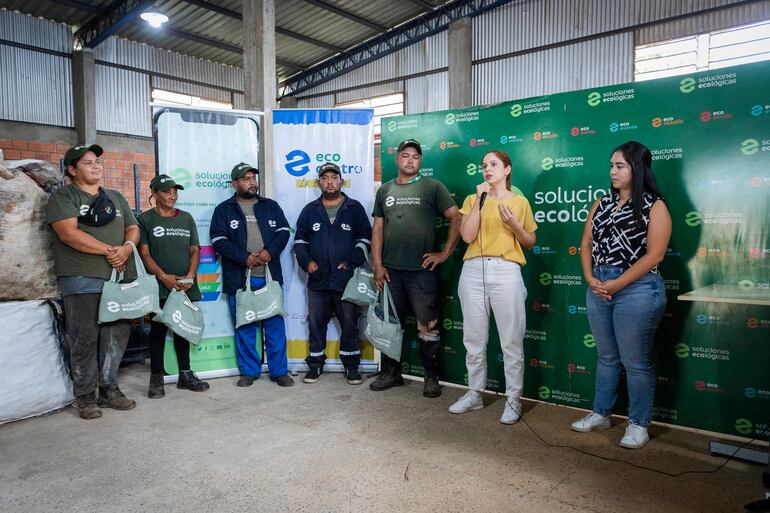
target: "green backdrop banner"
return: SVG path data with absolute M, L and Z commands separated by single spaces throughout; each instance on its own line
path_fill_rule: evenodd
M 657 379 L 654 420 L 767 440 L 770 428 L 770 306 L 680 301 L 678 295 L 716 283 L 734 285 L 759 297 L 770 298 L 770 61 L 677 77 L 546 96 L 488 106 L 383 119 L 382 144 L 383 182 L 396 176 L 393 154 L 399 141 L 412 137 L 423 143 L 422 173 L 444 181 L 459 203 L 481 182 L 480 161 L 485 152 L 496 147 L 509 153 L 513 162 L 513 182 L 529 200 L 538 223 L 537 246 L 527 254 L 528 264 L 522 269 L 528 291 L 527 308 L 525 396 L 550 402 L 591 409 L 594 389 L 596 352 L 586 315 L 584 282 L 579 261 L 579 248 L 583 227 L 592 201 L 609 190 L 609 159 L 612 148 L 632 139 L 646 144 L 653 152 L 653 168 L 674 219 L 671 244 L 661 268 L 669 302 L 657 336 L 654 356 Z M 440 271 L 445 295 L 442 324 L 444 331 L 443 380 L 467 385 L 462 338 L 463 320 L 456 289 L 466 245 L 461 243 Z M 488 389 L 503 392 L 502 356 L 496 330 L 490 334 Z M 404 372 L 422 376 L 414 319 L 409 317 L 403 364 Z M 623 384 L 616 412 L 627 414 L 627 395 Z M 436 220 L 442 236 L 447 232 L 444 221 Z

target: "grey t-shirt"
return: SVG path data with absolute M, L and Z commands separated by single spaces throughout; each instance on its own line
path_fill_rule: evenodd
M 254 213 L 254 203 L 248 204 L 238 202 L 246 220 L 247 234 L 247 250 L 253 253 L 257 253 L 263 249 L 264 249 L 264 244 L 256 217 Z M 258 266 L 253 268 L 252 269 L 252 276 L 263 277 L 265 276 L 265 270 L 264 266 Z

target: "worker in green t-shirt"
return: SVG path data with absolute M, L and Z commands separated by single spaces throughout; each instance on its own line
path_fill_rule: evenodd
M 380 290 L 386 280 L 402 324 L 409 310 L 413 311 L 417 320 L 420 355 L 424 369 L 424 397 L 438 397 L 442 393 L 439 385 L 440 369 L 440 358 L 442 350 L 438 322 L 440 311 L 440 303 L 437 266 L 445 261 L 452 252 L 459 238 L 460 218 L 459 209 L 446 187 L 440 182 L 430 177 L 421 175 L 422 147 L 416 140 L 408 139 L 399 144 L 395 157 L 398 176 L 382 185 L 377 192 L 373 210 L 374 221 L 371 251 L 375 274 L 375 281 Z M 400 362 L 382 354 L 381 373 L 370 385 L 371 390 L 380 391 L 403 384 Z M 447 239 L 441 251 L 436 251 L 435 221 L 440 215 L 450 221 Z
M 155 204 L 153 208 L 142 213 L 138 218 L 141 237 L 139 252 L 147 271 L 155 276 L 159 284 L 160 300 L 162 308 L 171 290 L 185 291 L 190 301 L 199 301 L 201 297 L 196 278 L 199 263 L 200 247 L 195 221 L 190 214 L 175 207 L 178 197 L 178 190 L 185 189 L 166 174 L 160 174 L 150 182 L 151 199 Z M 152 321 L 149 336 L 151 371 L 148 398 L 160 398 L 165 396 L 164 383 L 164 350 L 167 328 L 165 324 Z M 209 390 L 209 385 L 198 378 L 190 368 L 190 342 L 175 332 L 173 338 L 179 372 L 177 388 L 195 391 Z
M 118 387 L 117 379 L 118 369 L 130 335 L 130 322 L 126 320 L 97 324 L 98 312 L 103 283 L 110 278 L 112 270 L 125 271 L 128 279 L 135 273 L 130 242 L 138 245 L 139 233 L 135 218 L 125 198 L 119 192 L 100 187 L 103 176 L 102 148 L 95 144 L 90 146 L 80 145 L 71 148 L 65 153 L 64 162 L 70 183 L 54 191 L 47 205 L 47 221 L 54 231 L 53 248 L 55 271 L 63 299 L 66 322 L 65 335 L 70 352 L 71 368 L 78 411 L 81 418 L 92 419 L 103 416 L 99 406 L 125 410 L 135 408 L 135 401 L 127 398 Z M 98 384 L 99 391 L 98 401 L 95 393 Z

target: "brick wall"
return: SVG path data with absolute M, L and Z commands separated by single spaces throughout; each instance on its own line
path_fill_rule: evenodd
M 140 190 L 140 207 L 142 211 L 151 208 L 147 202 L 149 195 L 149 184 L 155 173 L 155 166 L 154 155 L 135 153 L 105 151 L 101 158 L 104 163 L 104 186 L 121 192 L 126 198 L 131 206 L 134 207 L 134 189 L 133 166 L 136 162 L 139 166 Z M 50 144 L 33 141 L 0 139 L 0 147 L 3 151 L 6 160 L 20 160 L 27 159 L 46 160 L 52 162 L 57 167 L 69 146 L 62 144 Z

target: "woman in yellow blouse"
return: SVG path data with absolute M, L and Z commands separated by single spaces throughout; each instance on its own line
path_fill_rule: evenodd
M 487 367 L 486 348 L 488 340 L 490 310 L 494 313 L 499 334 L 503 356 L 507 400 L 500 422 L 511 425 L 519 420 L 521 412 L 520 398 L 523 385 L 524 367 L 523 339 L 526 325 L 525 310 L 526 289 L 521 276 L 521 268 L 526 262 L 522 248 L 531 249 L 536 241 L 535 231 L 537 227 L 528 201 L 525 197 L 510 190 L 512 166 L 509 155 L 499 150 L 492 150 L 482 158 L 483 182 L 477 186 L 476 193 L 466 197 L 461 210 L 461 237 L 469 245 L 465 255 L 458 290 L 463 316 L 463 328 L 469 391 L 449 408 L 449 413 L 462 413 L 483 408 L 482 392 L 486 387 L 486 375 Z

